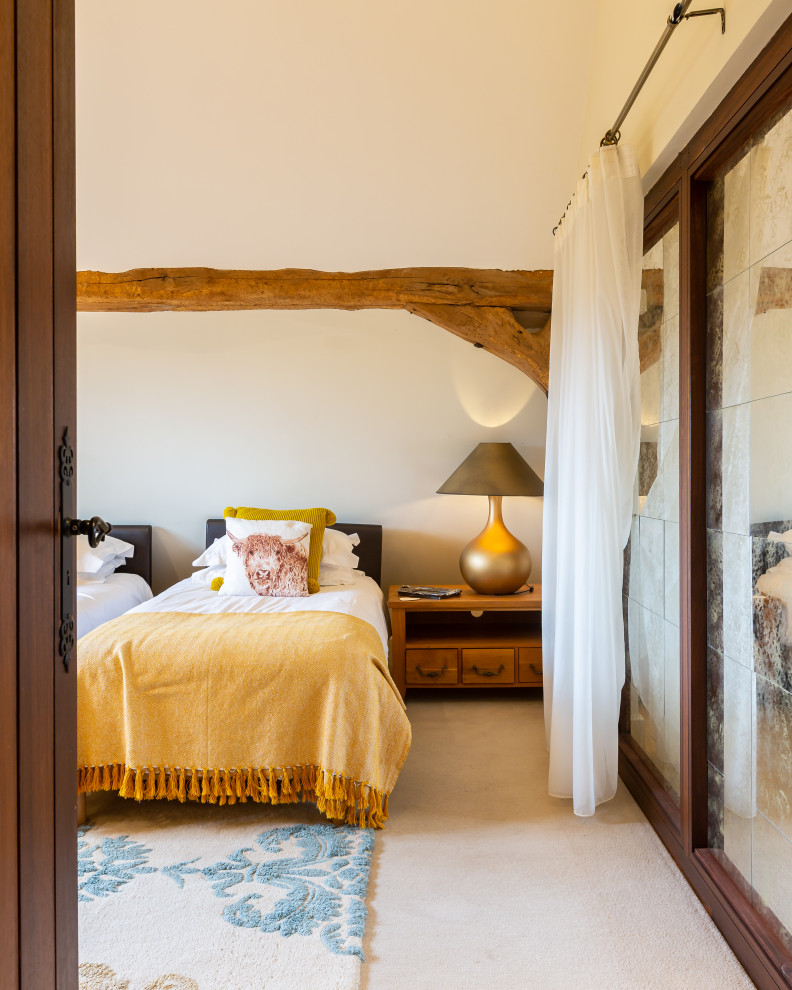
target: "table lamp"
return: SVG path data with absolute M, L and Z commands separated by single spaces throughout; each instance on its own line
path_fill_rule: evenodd
M 543 494 L 543 483 L 511 443 L 480 443 L 436 492 L 445 494 L 487 495 L 489 499 L 489 515 L 485 529 L 465 547 L 460 556 L 460 569 L 465 582 L 477 593 L 491 595 L 506 595 L 517 591 L 527 580 L 531 571 L 532 563 L 529 549 L 508 531 L 502 519 L 502 496 L 507 495 L 538 496 Z

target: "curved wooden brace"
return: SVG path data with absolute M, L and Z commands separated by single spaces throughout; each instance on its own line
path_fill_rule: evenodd
M 549 357 L 550 319 L 541 331 L 531 332 L 521 327 L 509 308 L 442 305 L 415 305 L 407 307 L 411 313 L 426 319 L 506 361 L 523 372 L 547 394 L 549 378 Z

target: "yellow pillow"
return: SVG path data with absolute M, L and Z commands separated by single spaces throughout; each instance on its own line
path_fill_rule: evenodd
M 322 550 L 323 536 L 325 527 L 335 525 L 336 517 L 332 511 L 325 508 L 314 508 L 299 510 L 276 510 L 248 507 L 227 507 L 224 511 L 224 518 L 228 517 L 252 520 L 294 520 L 311 524 L 309 552 L 307 569 L 309 593 L 313 594 L 320 590 L 318 576 Z

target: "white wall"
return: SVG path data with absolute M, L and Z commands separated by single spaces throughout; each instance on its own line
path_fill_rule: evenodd
M 78 503 L 83 516 L 98 513 L 115 522 L 152 522 L 155 527 L 154 583 L 158 590 L 190 572 L 190 561 L 202 550 L 205 518 L 220 515 L 228 503 L 277 507 L 327 505 L 343 520 L 384 524 L 384 582 L 459 581 L 458 554 L 486 522 L 486 498 L 436 495 L 435 491 L 480 440 L 511 440 L 539 475 L 543 475 L 546 398 L 525 376 L 498 359 L 428 323 L 401 311 L 352 312 L 250 312 L 214 314 L 82 314 L 78 334 Z M 504 501 L 505 521 L 532 551 L 536 581 L 541 575 L 541 499 L 513 498 Z
M 79 0 L 77 10 L 78 267 L 112 271 L 155 265 L 344 270 L 425 265 L 519 268 L 552 267 L 552 228 L 574 188 L 579 167 L 612 121 L 661 31 L 671 0 L 564 0 L 406 0 L 396 3 L 255 0 Z M 385 523 L 385 580 L 455 580 L 457 552 L 480 527 L 485 508 L 478 500 L 432 494 L 479 439 L 511 439 L 541 475 L 546 402 L 533 385 L 508 366 L 420 320 L 399 312 L 319 313 L 90 315 L 79 316 L 79 489 L 81 512 L 154 523 L 157 585 L 181 575 L 200 544 L 202 520 L 229 502 L 328 503 L 344 517 Z M 721 39 L 715 18 L 681 26 L 623 129 L 649 174 L 680 148 L 685 131 L 722 95 L 788 12 L 788 0 L 729 0 L 728 33 Z M 541 500 L 514 500 L 504 510 L 539 565 Z M 105 372 L 110 365 L 124 373 L 123 383 Z M 334 384 L 354 382 L 355 394 Z
M 486 0 L 401 0 L 396 4 L 364 0 L 77 0 L 78 267 L 113 271 L 158 265 L 346 270 L 435 264 L 512 268 L 552 267 L 552 228 L 557 207 L 574 181 L 594 9 L 590 0 Z
M 543 0 L 407 0 L 391 5 L 363 0 L 275 2 L 268 0 L 78 0 L 77 13 L 78 267 L 112 271 L 155 265 L 344 270 L 429 265 L 518 268 L 552 267 L 552 229 L 559 203 L 574 183 L 594 6 L 587 0 L 548 4 Z M 230 503 L 328 505 L 342 518 L 385 524 L 385 581 L 458 581 L 457 553 L 485 524 L 485 499 L 434 495 L 436 488 L 481 439 L 511 440 L 541 476 L 543 468 L 546 399 L 520 372 L 405 312 L 318 313 L 80 315 L 78 322 L 78 493 L 81 512 L 155 524 L 155 584 L 159 587 L 185 574 L 202 541 L 204 519 Z M 509 499 L 505 519 L 530 548 L 540 575 L 541 499 Z M 566 52 L 563 87 L 554 84 L 560 50 Z

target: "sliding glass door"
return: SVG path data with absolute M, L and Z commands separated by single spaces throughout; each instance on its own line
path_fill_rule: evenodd
M 638 337 L 641 358 L 642 432 L 631 539 L 625 552 L 624 606 L 627 671 L 620 725 L 620 774 L 642 809 L 760 990 L 792 989 L 792 16 L 646 195 L 643 294 Z

